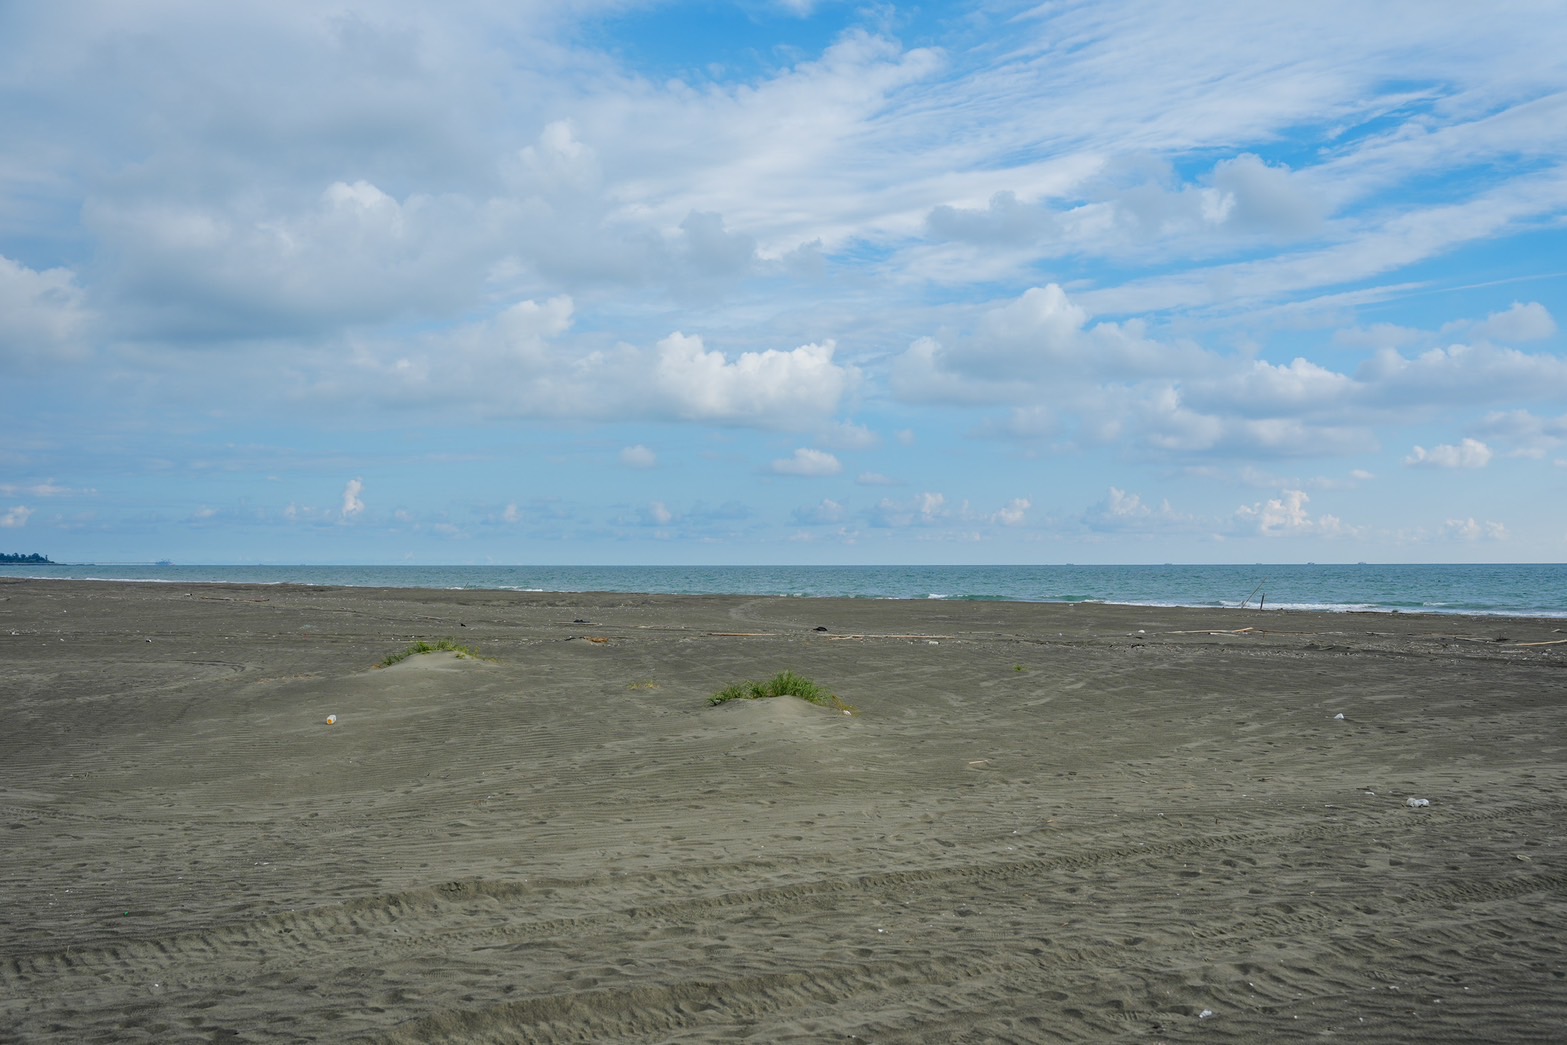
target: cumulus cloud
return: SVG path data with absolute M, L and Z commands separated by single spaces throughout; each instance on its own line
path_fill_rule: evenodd
M 1472 325 L 1468 330 L 1471 335 L 1480 339 L 1515 343 L 1544 340 L 1556 334 L 1558 327 L 1550 313 L 1545 307 L 1537 302 L 1524 303 L 1514 302 L 1508 310 L 1491 314 L 1483 321 Z
M 1265 537 L 1291 537 L 1312 535 L 1327 537 L 1354 536 L 1360 531 L 1347 525 L 1338 517 L 1327 514 L 1313 517 L 1306 507 L 1310 499 L 1306 492 L 1298 490 L 1282 490 L 1280 497 L 1238 508 L 1234 515 L 1234 522 L 1241 533 L 1259 535 Z
M 34 512 L 33 508 L 18 505 L 10 508 L 0 515 L 0 528 L 20 528 L 25 526 Z
M 798 448 L 790 458 L 776 460 L 771 463 L 770 469 L 774 474 L 807 477 L 821 477 L 839 474 L 842 469 L 841 463 L 836 456 L 828 452 L 807 448 Z
M 970 333 L 919 337 L 895 361 L 891 375 L 893 390 L 910 401 L 948 403 L 1005 403 L 1049 397 L 1079 399 L 1085 388 L 1104 383 L 1124 384 L 1167 377 L 1199 379 L 1221 365 L 1218 357 L 1189 342 L 1160 342 L 1149 338 L 1141 322 L 1092 322 L 1089 313 L 1059 285 L 1052 283 L 983 310 Z
M 1003 526 L 1013 527 L 1021 525 L 1025 522 L 1027 512 L 1032 506 L 1030 501 L 1025 498 L 1015 498 L 991 516 L 991 521 Z
M 351 519 L 361 514 L 365 510 L 365 505 L 361 497 L 364 487 L 363 479 L 355 478 L 348 481 L 345 487 L 342 499 L 341 513 L 344 520 Z
M 850 422 L 837 422 L 822 430 L 821 441 L 835 450 L 860 451 L 876 448 L 881 442 L 881 437 L 863 425 Z
M 419 402 L 436 408 L 463 401 L 493 415 L 571 418 L 589 420 L 672 420 L 767 429 L 823 429 L 852 441 L 870 434 L 850 424 L 834 429 L 829 422 L 862 379 L 859 369 L 836 362 L 833 342 L 807 344 L 794 348 L 743 352 L 733 358 L 706 346 L 701 336 L 673 332 L 648 349 L 625 343 L 605 348 L 570 336 L 577 308 L 570 297 L 560 296 L 540 302 L 529 299 L 509 305 L 493 317 L 413 345 L 362 344 L 354 359 L 360 373 L 373 379 L 372 391 L 401 405 Z M 310 393 L 325 398 L 346 396 L 348 389 L 338 372 L 323 370 Z
M 893 362 L 891 386 L 900 397 L 913 402 L 1006 407 L 1010 413 L 981 422 L 979 434 L 1028 441 L 1053 439 L 1058 448 L 1137 441 L 1163 454 L 1188 458 L 1220 452 L 1260 458 L 1363 454 L 1378 447 L 1377 428 L 1402 417 L 1414 419 L 1460 404 L 1470 407 L 1523 400 L 1550 401 L 1567 397 L 1567 361 L 1545 351 L 1532 354 L 1482 341 L 1406 352 L 1392 347 L 1379 348 L 1351 374 L 1299 355 L 1287 363 L 1255 358 L 1247 350 L 1226 356 L 1189 343 L 1151 339 L 1140 325 L 1097 323 L 1061 286 L 1050 283 L 980 312 L 971 332 L 919 337 Z M 1514 333 L 1547 330 L 1538 309 L 1518 307 L 1466 328 L 1509 327 Z
M 754 237 L 728 230 L 722 215 L 708 212 L 691 211 L 680 224 L 683 242 L 682 254 L 695 273 L 704 278 L 736 279 L 744 275 L 754 259 L 756 248 Z
M 1527 410 L 1493 411 L 1474 427 L 1491 438 L 1513 446 L 1515 455 L 1539 458 L 1567 442 L 1567 414 L 1552 418 L 1540 417 Z
M 857 371 L 834 364 L 834 343 L 810 344 L 786 351 L 745 352 L 732 362 L 721 352 L 707 350 L 701 338 L 676 332 L 658 343 L 651 376 L 654 390 L 675 414 L 684 419 L 736 424 L 775 425 L 798 417 L 817 418 L 831 414 L 858 378 Z
M 504 234 L 504 222 L 487 223 L 484 204 L 466 198 L 413 193 L 399 200 L 368 180 L 328 182 L 312 199 L 267 206 L 259 200 L 139 199 L 93 201 L 86 210 L 85 222 L 105 243 L 108 256 L 127 262 L 105 272 L 104 293 L 113 297 L 119 332 L 140 339 L 216 340 L 327 334 L 352 324 L 381 323 L 412 315 L 445 316 L 471 303 L 496 257 L 495 238 Z
M 888 498 L 881 500 L 868 514 L 872 526 L 897 529 L 919 526 L 932 526 L 947 517 L 945 494 L 926 491 L 907 501 L 898 501 Z
M 1236 363 L 1224 375 L 1186 384 L 1185 399 L 1195 407 L 1251 416 L 1295 416 L 1340 411 L 1352 405 L 1362 392 L 1354 379 L 1298 356 L 1287 365 L 1273 364 L 1263 360 Z
M 843 504 L 831 499 L 823 499 L 820 503 L 796 509 L 792 514 L 793 521 L 799 525 L 835 525 L 842 522 L 846 514 Z
M 1515 349 L 1476 344 L 1433 349 L 1408 357 L 1391 350 L 1379 351 L 1356 371 L 1356 379 L 1372 387 L 1371 394 L 1387 404 L 1486 404 L 1512 400 L 1535 401 L 1567 397 L 1567 359 L 1547 354 L 1528 354 Z
M 539 134 L 536 142 L 521 149 L 518 154 L 523 166 L 532 176 L 530 187 L 543 188 L 546 192 L 568 190 L 575 192 L 595 185 L 602 179 L 596 152 L 577 138 L 576 126 L 568 119 L 548 122 Z
M 1305 507 L 1310 497 L 1301 490 L 1283 491 L 1281 497 L 1258 504 L 1239 507 L 1235 517 L 1244 525 L 1265 536 L 1277 536 L 1313 532 L 1314 524 Z
M 86 294 L 77 283 L 75 273 L 65 267 L 37 271 L 0 254 L 0 361 L 29 370 L 82 358 L 86 350 L 85 335 L 90 324 Z
M 1484 443 L 1472 438 L 1465 438 L 1459 445 L 1440 444 L 1429 451 L 1417 444 L 1410 455 L 1405 458 L 1404 465 L 1414 467 L 1431 467 L 1447 469 L 1477 469 L 1487 467 L 1493 456 L 1492 450 Z
M 1483 540 L 1494 541 L 1505 541 L 1509 539 L 1509 534 L 1505 525 L 1499 522 L 1489 521 L 1482 523 L 1470 517 L 1463 519 L 1448 519 L 1443 526 L 1443 534 L 1452 539 L 1474 542 Z
M 620 451 L 619 458 L 620 462 L 625 466 L 637 469 L 649 469 L 657 466 L 657 456 L 654 451 L 644 445 L 638 444 L 624 448 Z
M 1098 532 L 1156 532 L 1184 525 L 1188 521 L 1173 510 L 1168 500 L 1163 500 L 1156 507 L 1145 503 L 1140 495 L 1111 486 L 1106 497 L 1083 512 L 1083 522 L 1090 530 Z
M 1258 233 L 1282 236 L 1299 236 L 1315 231 L 1324 219 L 1327 206 L 1325 198 L 1306 178 L 1282 164 L 1270 165 L 1254 154 L 1249 153 L 1217 163 L 1212 174 L 1212 186 L 1202 194 L 1202 212 L 1205 219 L 1244 233 Z
M 932 209 L 926 217 L 927 233 L 935 238 L 960 241 L 978 246 L 1031 244 L 1056 231 L 1058 223 L 1045 206 L 1020 203 L 1014 191 L 1006 190 L 995 193 L 984 208 L 965 208 L 942 204 Z

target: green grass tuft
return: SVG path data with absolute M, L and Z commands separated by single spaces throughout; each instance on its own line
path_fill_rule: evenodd
M 807 678 L 786 670 L 764 682 L 750 681 L 730 686 L 709 698 L 709 704 L 715 706 L 735 700 L 753 700 L 784 696 L 794 696 L 820 706 L 829 707 L 854 715 L 858 713 L 857 709 L 845 703 L 835 695 L 825 690 Z
M 415 642 L 403 651 L 390 654 L 376 666 L 381 667 L 391 666 L 416 655 L 438 652 L 452 652 L 460 658 L 469 657 L 481 659 L 477 651 L 470 647 L 458 644 L 454 639 L 446 638 L 433 643 L 421 640 Z

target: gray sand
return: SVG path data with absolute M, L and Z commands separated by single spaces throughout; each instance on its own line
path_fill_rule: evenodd
M 1559 1041 L 1567 1028 L 1566 647 L 1560 621 L 1079 606 L 0 581 L 0 1040 L 41 1041 L 825 1041 L 1266 1041 L 1335 1037 L 1360 1042 Z M 789 699 L 709 708 L 716 689 L 790 667 L 859 708 L 854 717 Z M 412 640 L 449 637 L 478 648 L 484 661 L 434 654 L 374 668 Z

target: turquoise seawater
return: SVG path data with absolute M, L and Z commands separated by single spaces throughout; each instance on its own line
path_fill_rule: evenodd
M 1098 602 L 1157 606 L 1236 607 L 1243 604 L 1279 608 L 1567 617 L 1567 564 L 1446 565 L 1310 564 L 1286 565 L 1208 565 L 808 566 L 404 566 L 79 564 L 44 566 L 0 566 L 0 576 L 172 582 L 243 583 L 572 592 L 576 591 L 1053 602 Z

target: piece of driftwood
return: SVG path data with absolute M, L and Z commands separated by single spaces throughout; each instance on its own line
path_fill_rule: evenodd
M 859 640 L 872 639 L 909 640 L 925 640 L 929 641 L 944 640 L 952 640 L 953 636 L 948 635 L 902 634 L 849 634 L 845 635 L 830 635 L 826 637 L 831 641 Z

